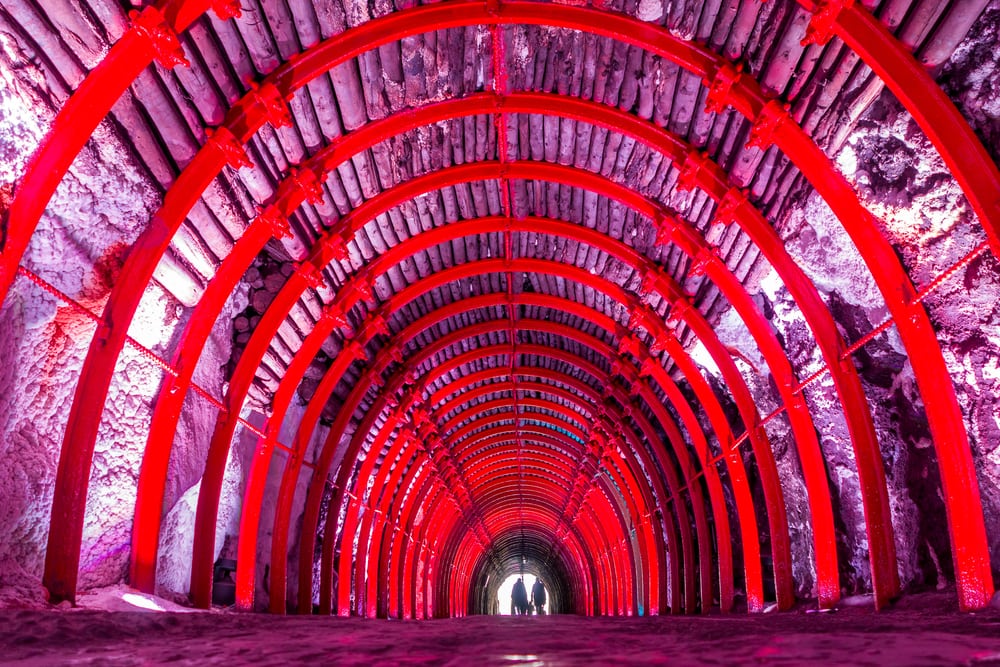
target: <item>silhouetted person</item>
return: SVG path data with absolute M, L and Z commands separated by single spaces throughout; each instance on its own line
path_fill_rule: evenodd
M 544 605 L 546 604 L 546 593 L 545 588 L 540 579 L 537 578 L 532 588 L 531 597 L 531 601 L 534 606 L 535 610 L 538 615 L 544 615 L 545 613 Z
M 512 612 L 517 615 L 524 615 L 527 613 L 528 599 L 526 588 L 521 577 L 519 578 L 512 588 Z

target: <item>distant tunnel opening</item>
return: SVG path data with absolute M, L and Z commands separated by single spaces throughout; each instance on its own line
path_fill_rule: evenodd
M 546 590 L 548 613 L 585 613 L 585 597 L 594 584 L 587 581 L 589 563 L 580 568 L 566 561 L 566 549 L 548 540 L 550 536 L 528 528 L 523 535 L 519 532 L 497 540 L 497 549 L 482 556 L 481 566 L 471 580 L 469 614 L 511 615 L 511 587 L 518 578 L 522 578 L 530 601 L 532 583 L 540 577 Z

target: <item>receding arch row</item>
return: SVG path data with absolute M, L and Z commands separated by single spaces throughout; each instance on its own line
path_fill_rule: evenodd
M 484 465 L 476 470 L 475 475 L 488 477 L 489 483 L 488 488 L 484 493 L 492 492 L 494 499 L 491 503 L 489 496 L 482 499 L 485 506 L 494 506 L 493 511 L 486 516 L 509 514 L 508 508 L 512 507 L 513 502 L 507 489 L 505 480 L 511 480 L 511 484 L 517 484 L 518 471 L 511 470 L 504 462 L 493 462 L 493 465 Z M 656 548 L 652 545 L 654 536 L 648 531 L 643 531 L 643 538 L 646 543 L 642 552 L 642 559 L 656 558 Z M 656 573 L 647 571 L 646 576 L 656 581 Z M 544 473 L 543 478 L 551 480 L 551 473 Z M 563 484 L 556 484 L 553 489 L 563 489 Z M 524 502 L 529 504 L 533 501 L 526 496 Z M 634 516 L 634 509 L 630 508 L 630 516 Z M 641 572 L 648 568 L 642 568 L 636 576 L 641 576 Z M 627 482 L 619 481 L 623 485 Z M 634 502 L 630 503 L 634 508 Z
M 483 463 L 496 458 L 499 454 L 516 446 L 510 443 L 513 439 L 510 428 L 503 426 L 497 427 L 476 433 L 475 437 L 464 440 L 461 444 L 454 445 L 454 454 L 462 466 L 471 465 L 479 453 L 483 456 Z M 529 428 L 521 427 L 520 432 L 529 434 L 528 438 L 535 444 L 554 447 L 559 451 L 584 446 L 562 433 L 544 433 L 534 432 Z M 654 467 L 630 427 L 625 430 L 625 437 L 629 442 L 629 446 L 641 459 L 640 466 L 643 471 Z M 590 458 L 580 457 L 579 462 L 572 458 L 566 459 L 582 470 L 578 475 L 582 475 L 584 466 L 592 468 L 599 461 L 592 445 L 587 447 Z M 589 402 L 578 404 L 596 411 L 599 404 L 602 411 L 608 409 L 608 405 L 599 403 L 601 397 L 588 387 L 591 393 Z M 671 582 L 676 588 L 672 596 L 675 612 L 680 610 L 679 579 L 675 576 Z M 638 487 L 645 501 L 645 507 L 657 507 L 643 484 Z M 658 498 L 665 498 L 662 486 L 656 475 L 650 475 Z M 483 475 L 489 476 L 489 471 L 470 469 L 468 474 L 471 480 Z M 669 537 L 671 558 L 677 558 L 677 553 L 674 542 Z M 606 416 L 603 420 L 603 433 L 614 426 Z M 660 602 L 654 598 L 649 604 L 648 609 L 658 609 Z M 570 484 L 565 488 L 571 489 L 570 494 L 575 493 L 579 485 L 578 482 Z M 615 412 L 619 424 L 626 423 L 621 413 Z M 567 516 L 567 506 L 570 500 L 568 497 L 563 507 L 563 516 Z M 648 576 L 651 581 L 658 581 L 654 571 Z M 632 512 L 633 516 L 642 516 L 634 506 Z M 648 427 L 644 427 L 643 432 L 648 436 L 652 434 Z M 488 507 L 488 498 L 482 498 L 483 507 Z M 654 551 L 660 558 L 664 555 L 662 551 Z M 688 606 L 688 612 L 693 611 L 693 606 Z M 507 386 L 513 390 L 515 383 Z M 497 418 L 503 418 L 503 414 L 497 414 Z M 676 485 L 670 493 L 675 494 Z M 572 519 L 566 518 L 568 522 L 572 523 Z M 458 433 L 452 437 L 457 438 Z M 638 474 L 636 470 L 633 475 Z M 622 484 L 623 489 L 626 485 Z
M 963 588 L 963 590 L 964 590 L 964 589 Z
M 482 453 L 483 459 L 477 459 L 485 465 L 503 465 L 494 460 L 499 453 L 504 451 L 503 448 L 496 448 L 494 444 L 504 440 L 509 442 L 512 438 L 503 438 L 500 434 L 506 431 L 508 437 L 512 431 L 503 427 L 497 427 L 484 432 L 477 432 L 473 438 L 463 439 L 464 435 L 459 432 L 452 433 L 448 439 L 446 446 L 453 451 L 455 456 L 464 458 L 460 463 L 467 471 L 467 475 L 474 487 L 477 479 L 484 476 L 488 479 L 492 477 L 490 469 L 471 468 L 472 464 L 478 462 L 474 458 L 477 453 Z M 562 448 L 573 449 L 574 445 L 581 446 L 576 441 L 562 433 L 549 434 L 538 436 L 536 431 L 536 435 L 530 435 L 526 438 L 533 443 L 548 442 L 557 447 L 561 442 Z M 642 493 L 645 506 L 656 507 L 643 485 L 635 486 L 624 481 L 619 486 L 629 490 L 631 499 L 636 489 Z M 510 418 L 504 413 L 499 413 L 485 418 L 480 423 L 493 423 Z M 479 498 L 479 504 L 485 513 L 490 507 L 490 497 L 484 493 Z M 630 507 L 630 513 L 632 517 L 642 516 L 634 502 Z M 613 424 L 609 421 L 605 421 L 602 431 L 606 433 L 609 428 L 613 428 Z M 564 460 L 575 467 L 575 459 L 564 455 Z M 557 406 L 553 406 L 552 410 L 556 412 L 569 410 L 567 408 L 561 409 Z M 512 399 L 499 399 L 507 405 L 512 405 Z M 521 427 L 520 433 L 530 433 L 532 429 Z M 654 571 L 649 577 L 655 582 L 657 578 Z M 464 453 L 470 450 L 476 450 L 466 458 Z M 631 444 L 634 450 L 637 443 L 633 437 Z M 483 446 L 487 447 L 488 451 L 479 449 Z M 650 547 L 651 554 L 658 553 Z M 490 409 L 494 405 L 488 405 L 484 409 Z M 647 532 L 644 536 L 647 540 L 650 536 Z M 517 447 L 508 443 L 507 447 Z M 632 475 L 638 474 L 634 469 Z M 558 426 L 565 426 L 561 422 Z M 577 438 L 582 434 L 577 433 Z M 548 460 L 545 456 L 541 458 Z
M 669 564 L 671 575 L 673 611 L 678 614 L 681 608 L 680 579 L 676 530 L 680 530 L 681 553 L 684 560 L 684 589 L 683 608 L 690 613 L 695 609 L 698 592 L 695 583 L 694 548 L 687 505 L 680 497 L 681 484 L 668 452 L 641 411 L 631 412 L 629 401 L 632 397 L 629 392 L 617 392 L 613 383 L 599 391 L 593 387 L 568 375 L 538 367 L 521 367 L 517 372 L 520 377 L 535 377 L 556 381 L 573 389 L 578 400 L 582 397 L 595 413 L 610 410 L 618 424 L 625 425 L 624 433 L 646 470 L 663 472 L 663 477 L 649 472 L 656 496 L 667 502 L 674 501 L 679 518 L 675 527 L 669 511 L 662 513 L 673 557 Z M 691 462 L 686 458 L 687 451 L 676 425 L 668 415 L 657 415 L 667 435 L 685 482 L 684 488 L 690 492 L 690 501 L 699 543 L 703 545 L 699 565 L 702 588 L 703 611 L 707 611 L 711 598 L 711 540 L 707 526 L 704 502 L 700 488 L 687 486 L 691 478 Z M 486 377 L 497 376 L 507 377 L 506 373 L 489 370 L 469 374 L 459 382 L 450 384 L 440 391 L 460 392 L 463 387 L 475 386 Z M 491 440 L 489 433 L 483 433 L 480 440 L 468 446 L 478 446 Z M 641 431 L 635 433 L 628 418 L 629 414 L 635 414 L 635 422 Z M 607 401 L 611 398 L 615 399 L 625 407 L 619 412 L 614 404 Z M 643 436 L 650 451 L 640 445 L 635 436 Z M 568 501 L 563 510 L 563 515 L 571 514 Z M 432 404 L 436 403 L 437 392 L 427 400 Z M 572 493 L 576 491 L 583 480 L 577 479 Z M 662 598 L 659 606 L 665 607 L 666 599 Z M 657 403 L 657 407 L 663 412 L 663 406 Z M 463 450 L 456 453 L 460 458 L 463 454 Z M 582 469 L 582 458 L 577 467 Z
M 587 559 L 593 562 L 600 548 L 607 549 L 612 544 L 625 538 L 625 532 L 629 524 L 623 511 L 611 501 L 606 487 L 598 499 L 598 504 L 589 503 L 584 510 L 585 513 L 594 512 L 601 516 L 601 508 L 606 507 L 611 509 L 603 511 L 603 519 L 595 522 L 603 534 L 609 536 L 598 541 L 590 540 Z M 616 563 L 619 575 L 610 577 L 606 582 L 598 585 L 600 599 L 606 604 L 609 599 L 619 599 L 626 602 L 629 609 L 633 608 L 638 591 L 632 587 L 635 580 L 642 577 L 641 565 L 635 573 L 629 567 Z M 511 497 L 513 491 L 520 484 L 519 475 L 514 471 L 510 470 L 491 479 L 491 483 L 502 498 L 496 511 L 492 515 L 500 522 L 506 521 L 515 526 L 520 519 L 513 510 L 518 507 L 518 502 Z M 546 496 L 551 496 L 560 490 L 561 486 L 552 482 L 549 477 L 532 474 L 536 485 L 545 485 Z M 595 527 L 585 520 L 578 526 L 583 534 Z M 540 515 L 541 525 L 552 524 L 553 515 L 546 521 Z M 646 600 L 644 593 L 648 591 L 648 587 L 643 587 L 642 605 Z M 551 505 L 550 510 L 558 510 L 558 505 Z M 457 539 L 461 536 L 457 533 L 451 533 Z M 614 586 L 607 586 L 608 581 Z M 527 497 L 524 502 L 529 503 Z
M 357 432 L 364 432 L 367 430 L 363 428 L 362 428 Z M 345 412 L 347 412 L 346 410 Z
M 276 569 L 273 569 L 277 567 L 273 561 L 272 564 L 272 582 L 273 580 L 273 574 L 275 570 Z M 274 557 L 278 557 L 276 553 Z M 278 533 L 279 535 L 281 531 L 278 531 Z M 246 531 L 244 531 L 244 534 L 246 534 Z
M 516 164 L 507 167 L 509 173 L 512 168 L 515 172 L 522 170 L 526 173 L 534 169 L 535 173 L 542 172 L 553 172 L 557 174 L 562 174 L 568 171 L 551 165 L 526 165 Z M 481 170 L 485 171 L 490 168 L 488 165 L 470 165 L 460 169 L 451 169 L 453 173 L 457 171 L 468 171 Z M 620 188 L 611 187 L 612 193 L 617 194 L 619 199 L 629 200 L 630 196 L 628 192 L 622 192 Z M 603 189 L 610 187 L 605 183 L 596 177 L 591 180 L 599 187 Z M 400 189 L 404 191 L 415 182 L 412 182 L 406 186 L 401 186 L 393 191 Z M 647 211 L 649 211 L 648 205 L 642 199 L 638 206 L 645 206 Z M 570 178 L 568 174 L 565 176 L 559 176 L 559 180 L 568 181 Z M 248 355 L 244 354 L 243 359 L 249 359 Z M 719 262 L 719 269 L 722 270 L 721 262 Z M 579 182 L 579 176 L 574 181 Z
M 850 413 L 853 414 L 855 413 Z
M 243 247 L 252 247 L 258 243 L 261 247 L 268 236 L 268 234 L 262 230 L 270 229 L 270 225 L 254 225 L 251 229 L 254 233 L 251 235 L 255 241 L 247 244 Z M 708 179 L 708 182 L 722 183 L 722 179 L 716 173 L 716 178 L 712 181 L 712 174 L 706 174 L 709 170 L 705 169 L 704 164 L 696 172 L 695 180 L 698 181 L 699 179 L 703 180 Z M 701 261 L 706 261 L 710 264 L 707 270 L 710 273 L 712 273 L 712 265 L 714 261 L 711 255 L 706 252 L 703 247 L 698 247 L 698 250 L 692 250 L 695 256 L 701 258 Z M 848 416 L 849 414 L 850 424 L 855 422 L 860 418 L 856 416 L 864 413 L 854 410 L 847 411 Z M 208 330 L 203 323 L 206 321 L 198 317 L 196 317 L 191 319 L 194 321 L 202 322 L 203 329 L 206 335 Z M 152 433 L 173 433 L 172 429 L 165 431 L 158 429 L 154 429 Z M 237 274 L 241 275 L 241 272 L 227 271 L 229 272 L 220 271 L 220 273 L 227 273 L 235 278 Z M 300 198 L 298 201 L 301 201 L 301 192 L 296 188 L 290 188 L 291 191 L 299 194 Z M 263 215 L 260 219 L 266 222 L 271 219 L 269 215 Z M 865 405 L 863 400 L 859 401 L 855 401 L 855 405 L 859 404 L 863 405 L 865 410 L 867 410 L 867 406 Z M 151 449 L 147 446 L 147 457 L 151 451 L 163 451 L 159 449 Z M 719 273 L 724 277 L 728 275 L 728 271 L 719 271 L 715 273 Z M 779 386 L 787 389 L 789 384 L 783 381 Z M 839 363 L 830 367 L 834 369 L 835 374 L 839 367 Z M 175 401 L 176 410 L 179 410 L 179 401 Z M 182 358 L 185 350 L 181 349 L 181 354 Z M 835 330 L 831 324 L 829 330 Z M 228 296 L 228 291 L 224 291 L 226 296 Z M 215 293 L 218 298 L 220 293 Z M 224 264 L 223 269 L 228 268 Z M 221 305 L 221 300 L 217 302 Z M 234 410 L 239 408 L 230 408 Z M 175 385 L 170 388 L 174 389 Z M 295 202 L 296 206 L 299 202 Z M 163 409 L 166 409 L 166 404 Z M 242 243 L 243 239 L 241 239 L 241 245 Z M 666 219 L 665 217 L 660 219 Z M 832 553 L 831 551 L 826 553 Z M 159 402 L 158 407 L 159 409 Z
M 535 353 L 540 353 L 544 354 L 548 352 L 547 348 L 538 348 L 537 346 L 533 346 L 529 349 Z M 482 350 L 475 353 L 471 353 L 464 358 L 458 361 L 466 361 L 468 357 L 474 356 L 473 354 L 477 356 L 486 353 Z M 507 346 L 499 346 L 498 352 L 507 352 L 508 350 Z M 306 550 L 301 553 L 307 553 L 308 550 Z M 598 370 L 595 372 L 599 373 L 602 371 Z M 362 431 L 365 429 L 359 429 Z
M 243 359 L 247 359 L 248 357 L 249 356 L 245 354 Z M 540 165 L 539 165 L 535 168 L 540 168 L 545 169 Z M 224 461 L 224 457 L 223 457 L 220 459 Z M 477 168 L 481 168 L 481 165 L 480 167 Z M 568 178 L 567 176 L 566 178 Z
M 563 553 L 558 555 L 549 553 L 548 546 L 553 544 L 549 537 L 533 527 L 528 527 L 523 533 L 511 529 L 498 539 L 497 552 L 483 557 L 473 565 L 453 568 L 451 579 L 474 582 L 464 597 L 468 608 L 460 610 L 462 614 L 485 614 L 492 613 L 500 586 L 510 576 L 518 573 L 523 564 L 528 569 L 536 568 L 546 583 L 547 592 L 551 593 L 550 598 L 550 610 L 554 613 L 585 613 L 584 602 L 588 596 L 586 588 L 587 580 L 574 568 L 569 554 Z M 459 553 L 456 557 L 456 562 L 464 562 Z
M 429 510 L 425 503 L 423 514 L 425 516 L 430 516 L 434 517 L 441 516 L 441 513 L 433 507 L 434 500 L 430 500 L 431 505 Z M 440 525 L 434 530 L 434 534 L 438 534 L 450 532 L 450 529 L 446 527 L 447 522 L 444 524 Z M 600 546 L 601 542 L 596 542 L 589 540 L 586 550 L 589 551 Z M 542 476 L 539 481 L 547 484 L 552 483 Z M 540 515 L 538 518 L 539 521 L 544 518 Z M 444 557 L 433 556 L 439 559 Z M 528 512 L 531 513 L 530 506 Z M 410 559 L 410 556 L 405 557 Z

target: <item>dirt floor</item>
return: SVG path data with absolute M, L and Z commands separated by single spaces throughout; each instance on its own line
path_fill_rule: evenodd
M 697 617 L 587 618 L 570 616 L 522 617 L 475 617 L 422 622 L 258 615 L 218 612 L 99 611 L 92 609 L 0 609 L 0 665 L 281 665 L 285 664 L 553 666 L 638 664 L 643 665 L 1000 665 L 1000 610 L 990 609 L 970 615 L 954 612 L 954 595 L 932 594 L 905 598 L 892 609 L 877 613 L 869 606 L 846 606 L 830 613 L 811 613 L 805 608 L 786 613 Z M 120 599 L 116 609 L 129 608 Z

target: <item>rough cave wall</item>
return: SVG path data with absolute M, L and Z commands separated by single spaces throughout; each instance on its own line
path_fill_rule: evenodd
M 285 452 L 276 449 L 271 458 L 264 495 L 265 501 L 261 507 L 260 526 L 257 538 L 257 557 L 255 607 L 260 611 L 267 610 L 270 599 L 270 586 L 269 573 L 271 565 L 271 550 L 276 503 L 287 457 Z M 298 574 L 298 547 L 302 515 L 305 507 L 306 495 L 311 477 L 303 472 L 299 477 L 295 492 L 290 518 L 292 537 L 288 544 L 287 580 L 286 601 L 291 605 L 297 600 L 295 590 Z M 290 404 L 278 438 L 279 442 L 288 444 L 292 443 L 306 407 L 297 399 Z M 315 461 L 319 449 L 325 441 L 328 428 L 319 424 L 313 433 L 304 457 L 305 461 Z
M 918 126 L 890 93 L 885 92 L 874 103 L 834 157 L 890 238 L 919 291 L 976 247 L 986 237 L 954 179 Z M 891 328 L 853 356 L 874 411 L 890 494 L 901 581 L 904 588 L 941 587 L 955 580 L 936 458 L 913 373 L 895 330 Z M 1000 395 L 1000 317 L 995 299 L 1000 286 L 997 261 L 988 252 L 943 282 L 924 302 L 936 328 L 963 409 L 979 477 L 994 573 L 1000 570 L 1000 417 L 995 397 Z M 883 300 L 844 231 L 823 201 L 812 194 L 779 223 L 790 252 L 820 288 L 849 344 L 871 331 L 888 316 Z M 820 436 L 837 516 L 842 582 L 847 594 L 870 588 L 870 576 L 859 489 L 846 426 L 828 376 L 805 392 Z M 993 88 L 998 72 L 1000 2 L 993 2 L 938 77 L 997 161 L 1000 156 L 1000 90 Z M 786 343 L 794 366 L 810 371 L 821 365 L 806 324 L 796 314 L 786 291 L 771 274 L 761 285 L 770 319 Z M 727 312 L 718 331 L 724 340 L 751 359 L 755 358 Z M 796 477 L 790 490 L 784 467 L 796 467 L 775 450 L 787 497 L 803 509 L 807 498 Z M 763 407 L 773 403 L 773 390 L 751 371 L 755 397 Z M 795 535 L 796 520 L 790 506 L 789 521 L 800 568 L 807 543 Z M 796 572 L 797 585 L 811 580 Z
M 940 338 L 947 341 L 944 352 L 955 380 L 958 396 L 969 430 L 985 514 L 993 571 L 1000 572 L 1000 486 L 1000 407 L 997 402 L 1000 391 L 1000 316 L 996 296 L 1000 291 L 1000 267 L 993 255 L 985 254 L 943 285 L 927 302 L 932 319 L 941 331 Z M 1000 50 L 1000 1 L 994 0 L 973 29 L 974 38 L 961 46 L 944 69 L 940 81 L 961 109 L 994 160 L 1000 162 L 1000 68 L 996 55 Z M 950 259 L 974 243 L 961 239 L 960 248 L 950 248 L 950 237 L 929 233 L 929 243 L 905 248 L 904 253 L 908 260 L 928 264 L 921 254 L 934 250 L 939 257 Z M 966 206 L 964 218 L 972 218 Z M 939 272 L 938 260 L 933 265 Z
M 0 429 L 3 435 L 0 467 L 5 501 L 0 516 L 0 550 L 35 579 L 41 576 L 55 470 L 76 378 L 95 327 L 93 321 L 20 276 L 0 312 Z M 62 292 L 92 311 L 101 310 L 126 250 L 157 203 L 158 195 L 137 176 L 128 154 L 107 125 L 100 126 L 95 141 L 82 154 L 58 190 L 28 249 L 25 264 Z M 0 136 L 2 178 L 8 193 L 54 116 L 48 97 L 23 83 L 28 76 L 41 77 L 41 72 L 32 72 L 28 54 L 5 50 L 4 57 L 13 60 L 0 68 L 5 80 L 0 92 L 4 111 Z M 89 546 L 82 559 L 83 581 L 91 581 L 91 573 L 102 572 L 115 557 L 112 543 L 119 540 L 94 525 L 94 512 L 89 510 L 84 542 Z M 121 472 L 120 445 L 111 442 L 121 434 L 110 432 L 106 421 L 95 457 L 95 475 L 112 484 Z M 150 383 L 147 371 L 135 368 L 133 359 L 125 358 L 123 372 L 135 373 L 137 384 Z M 120 417 L 137 412 L 128 400 L 116 404 L 125 411 Z M 104 502 L 96 496 L 88 503 L 91 510 L 103 509 Z M 18 79 L 9 73 L 20 68 Z
M 95 326 L 92 319 L 20 275 L 0 313 L 0 588 L 19 598 L 40 599 L 44 594 L 39 584 L 43 568 L 56 468 L 75 387 Z M 129 247 L 159 205 L 161 194 L 137 165 L 115 125 L 104 122 L 60 186 L 41 221 L 23 262 L 30 270 L 93 313 L 100 314 Z M 81 589 L 116 583 L 126 578 L 137 481 L 154 398 L 162 380 L 162 370 L 127 345 L 116 369 L 95 450 L 85 520 L 79 584 Z M 6 33 L 0 33 L 0 209 L 9 203 L 13 186 L 66 97 L 38 65 L 37 54 L 27 52 Z M 168 357 L 190 311 L 164 285 L 181 284 L 171 280 L 175 268 L 161 266 L 135 317 L 129 334 L 163 358 Z M 200 478 L 203 459 L 192 452 L 206 450 L 217 411 L 203 400 L 189 399 L 175 443 L 165 503 L 167 509 L 177 504 L 185 490 Z M 232 312 L 227 311 L 219 320 L 194 379 L 214 394 L 221 395 L 223 366 L 230 356 Z M 89 46 L 87 64 L 92 67 L 103 54 L 96 43 Z M 189 303 L 185 289 L 176 291 Z

